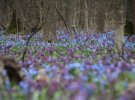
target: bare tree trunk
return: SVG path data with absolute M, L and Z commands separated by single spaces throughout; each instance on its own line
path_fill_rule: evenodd
M 130 35 L 134 34 L 135 31 L 133 30 L 135 30 L 134 25 L 134 19 L 135 21 L 134 14 L 135 16 L 134 11 L 134 0 L 125 0 L 124 4 L 125 2 L 124 6 L 125 4 L 125 14 L 126 20 L 124 30 L 125 35 Z
M 104 32 L 105 24 L 105 11 L 104 4 L 103 0 L 99 0 L 98 3 L 98 11 L 97 18 L 98 16 L 97 21 L 97 32 L 99 33 L 103 33 Z
M 133 2 L 134 7 L 133 5 L 133 11 L 134 21 L 133 19 L 134 25 L 134 35 L 135 33 L 135 0 Z
M 83 22 L 84 18 L 83 13 L 84 8 L 83 5 L 84 1 L 82 0 L 80 0 L 80 9 L 79 22 L 79 28 L 82 29 L 84 28 L 84 20 Z
M 115 42 L 117 49 L 118 53 L 121 55 L 123 51 L 123 47 L 124 39 L 124 25 L 118 25 L 117 23 L 117 28 L 115 32 Z
M 48 13 L 48 16 L 46 21 L 46 25 L 43 26 L 44 38 L 46 41 L 51 42 L 55 41 L 56 39 L 56 24 L 58 17 L 57 19 L 58 14 L 56 12 L 57 1 L 55 0 L 51 0 L 53 1 L 49 1 L 49 4 L 50 8 L 49 6 L 50 9 Z
M 73 19 L 72 24 L 71 26 L 75 28 L 76 28 L 76 5 L 75 0 L 73 0 L 73 4 L 71 5 L 73 5 L 72 12 Z
M 116 27 L 115 34 L 115 42 L 117 49 L 118 52 L 121 57 L 123 54 L 123 50 L 124 50 L 123 46 L 124 40 L 124 22 L 123 18 L 122 13 L 119 12 L 123 9 L 120 9 L 122 5 L 123 4 L 119 5 L 118 6 L 119 1 L 114 1 L 114 7 L 115 5 L 114 13 L 115 27 Z
M 72 0 L 71 5 L 71 6 L 70 10 L 71 8 L 70 13 L 69 21 L 70 23 L 70 29 L 71 27 L 70 32 L 70 37 L 72 40 L 73 33 L 72 35 L 73 30 L 75 34 L 76 32 L 76 28 L 77 30 L 76 26 L 77 26 L 76 20 L 77 16 L 76 16 L 78 12 L 77 11 L 77 7 L 76 9 L 77 5 L 76 7 L 77 0 Z
M 14 10 L 12 14 L 12 17 L 10 21 L 9 27 L 7 29 L 8 32 L 14 34 L 21 31 L 21 27 L 20 20 L 18 19 L 16 10 Z
M 72 2 L 70 0 L 66 0 L 65 3 L 66 8 L 65 9 L 65 15 L 64 13 L 65 17 L 65 20 L 68 26 L 70 26 L 71 21 L 70 18 L 71 11 L 71 7 L 70 7 Z
M 85 24 L 84 28 L 86 31 L 87 33 L 89 30 L 89 23 L 88 16 L 89 18 L 88 9 L 88 1 L 86 0 L 84 0 L 85 13 L 84 14 L 85 18 L 84 19 L 84 26 Z

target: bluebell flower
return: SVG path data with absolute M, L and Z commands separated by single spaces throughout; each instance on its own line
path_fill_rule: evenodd
M 6 88 L 7 90 L 11 89 L 11 84 L 9 80 L 7 79 L 6 78 L 5 85 L 6 83 Z
M 45 68 L 46 72 L 51 72 L 52 70 L 51 66 L 46 66 Z
M 25 90 L 28 90 L 29 88 L 29 84 L 27 82 L 23 81 L 22 82 L 21 81 L 19 85 Z
M 30 68 L 29 70 L 29 74 L 32 75 L 37 75 L 38 73 L 39 72 L 35 69 L 34 68 Z
M 73 76 L 68 74 L 66 74 L 65 76 L 64 74 L 64 79 L 68 80 L 72 80 L 73 78 Z

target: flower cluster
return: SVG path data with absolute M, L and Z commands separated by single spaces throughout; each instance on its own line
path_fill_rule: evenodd
M 24 75 L 24 81 L 20 83 L 20 86 L 15 88 L 15 89 L 11 87 L 11 92 L 10 97 L 15 98 L 19 98 L 20 97 L 25 99 L 31 98 L 34 100 L 39 100 L 45 98 L 48 100 L 88 100 L 91 98 L 96 99 L 104 99 L 104 97 L 113 100 L 117 98 L 122 98 L 126 99 L 120 94 L 124 93 L 129 86 L 129 84 L 135 80 L 135 39 L 135 35 L 129 38 L 125 37 L 127 41 L 125 45 L 125 52 L 123 56 L 126 60 L 125 61 L 121 60 L 121 59 L 117 53 L 114 42 L 114 36 L 113 32 L 109 32 L 101 34 L 91 34 L 80 32 L 73 34 L 72 39 L 68 32 L 58 31 L 56 42 L 51 43 L 47 43 L 47 42 L 43 40 L 43 37 L 41 33 L 37 33 L 32 39 L 29 44 L 28 49 L 26 53 L 25 60 L 23 63 L 21 60 L 22 54 L 26 44 L 27 39 L 30 35 L 15 35 L 5 36 L 0 32 L 0 55 L 7 55 L 12 57 L 16 59 L 19 63 L 21 67 L 21 70 Z

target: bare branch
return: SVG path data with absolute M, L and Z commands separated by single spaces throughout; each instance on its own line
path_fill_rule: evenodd
M 68 30 L 68 28 L 65 20 L 63 16 L 62 16 L 56 6 L 56 11 L 62 20 L 67 30 Z

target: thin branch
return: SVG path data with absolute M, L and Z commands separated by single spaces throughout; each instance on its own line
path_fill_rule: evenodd
M 0 30 L 5 30 L 7 28 L 2 24 L 0 22 L 0 25 L 2 29 Z
M 41 27 L 46 24 L 46 23 L 45 19 L 47 19 L 50 8 L 50 6 L 48 6 L 47 11 L 47 12 L 44 20 L 43 16 L 43 12 L 40 16 L 42 17 L 39 23 L 38 23 L 32 28 L 30 32 L 32 32 L 32 33 L 28 38 L 26 44 L 26 46 L 23 52 L 22 58 L 22 62 L 26 61 L 25 60 L 25 56 L 28 48 L 27 48 L 29 44 L 30 39 L 39 31 L 43 28 Z M 43 23 L 43 21 L 44 21 L 44 22 Z M 38 25 L 39 25 L 39 26 L 38 27 Z
M 75 26 L 72 26 L 73 32 L 76 34 Z
M 63 16 L 62 16 L 56 6 L 56 11 L 58 15 L 59 15 L 63 22 L 67 30 L 68 30 L 68 28 L 65 20 Z
M 27 52 L 27 48 L 29 44 L 30 39 L 40 30 L 41 30 L 41 29 L 43 25 L 41 25 L 38 29 L 35 25 L 35 27 L 31 29 L 32 34 L 29 36 L 27 40 L 25 49 L 23 53 L 22 59 L 23 63 L 25 59 L 24 60 L 25 56 L 26 52 Z

